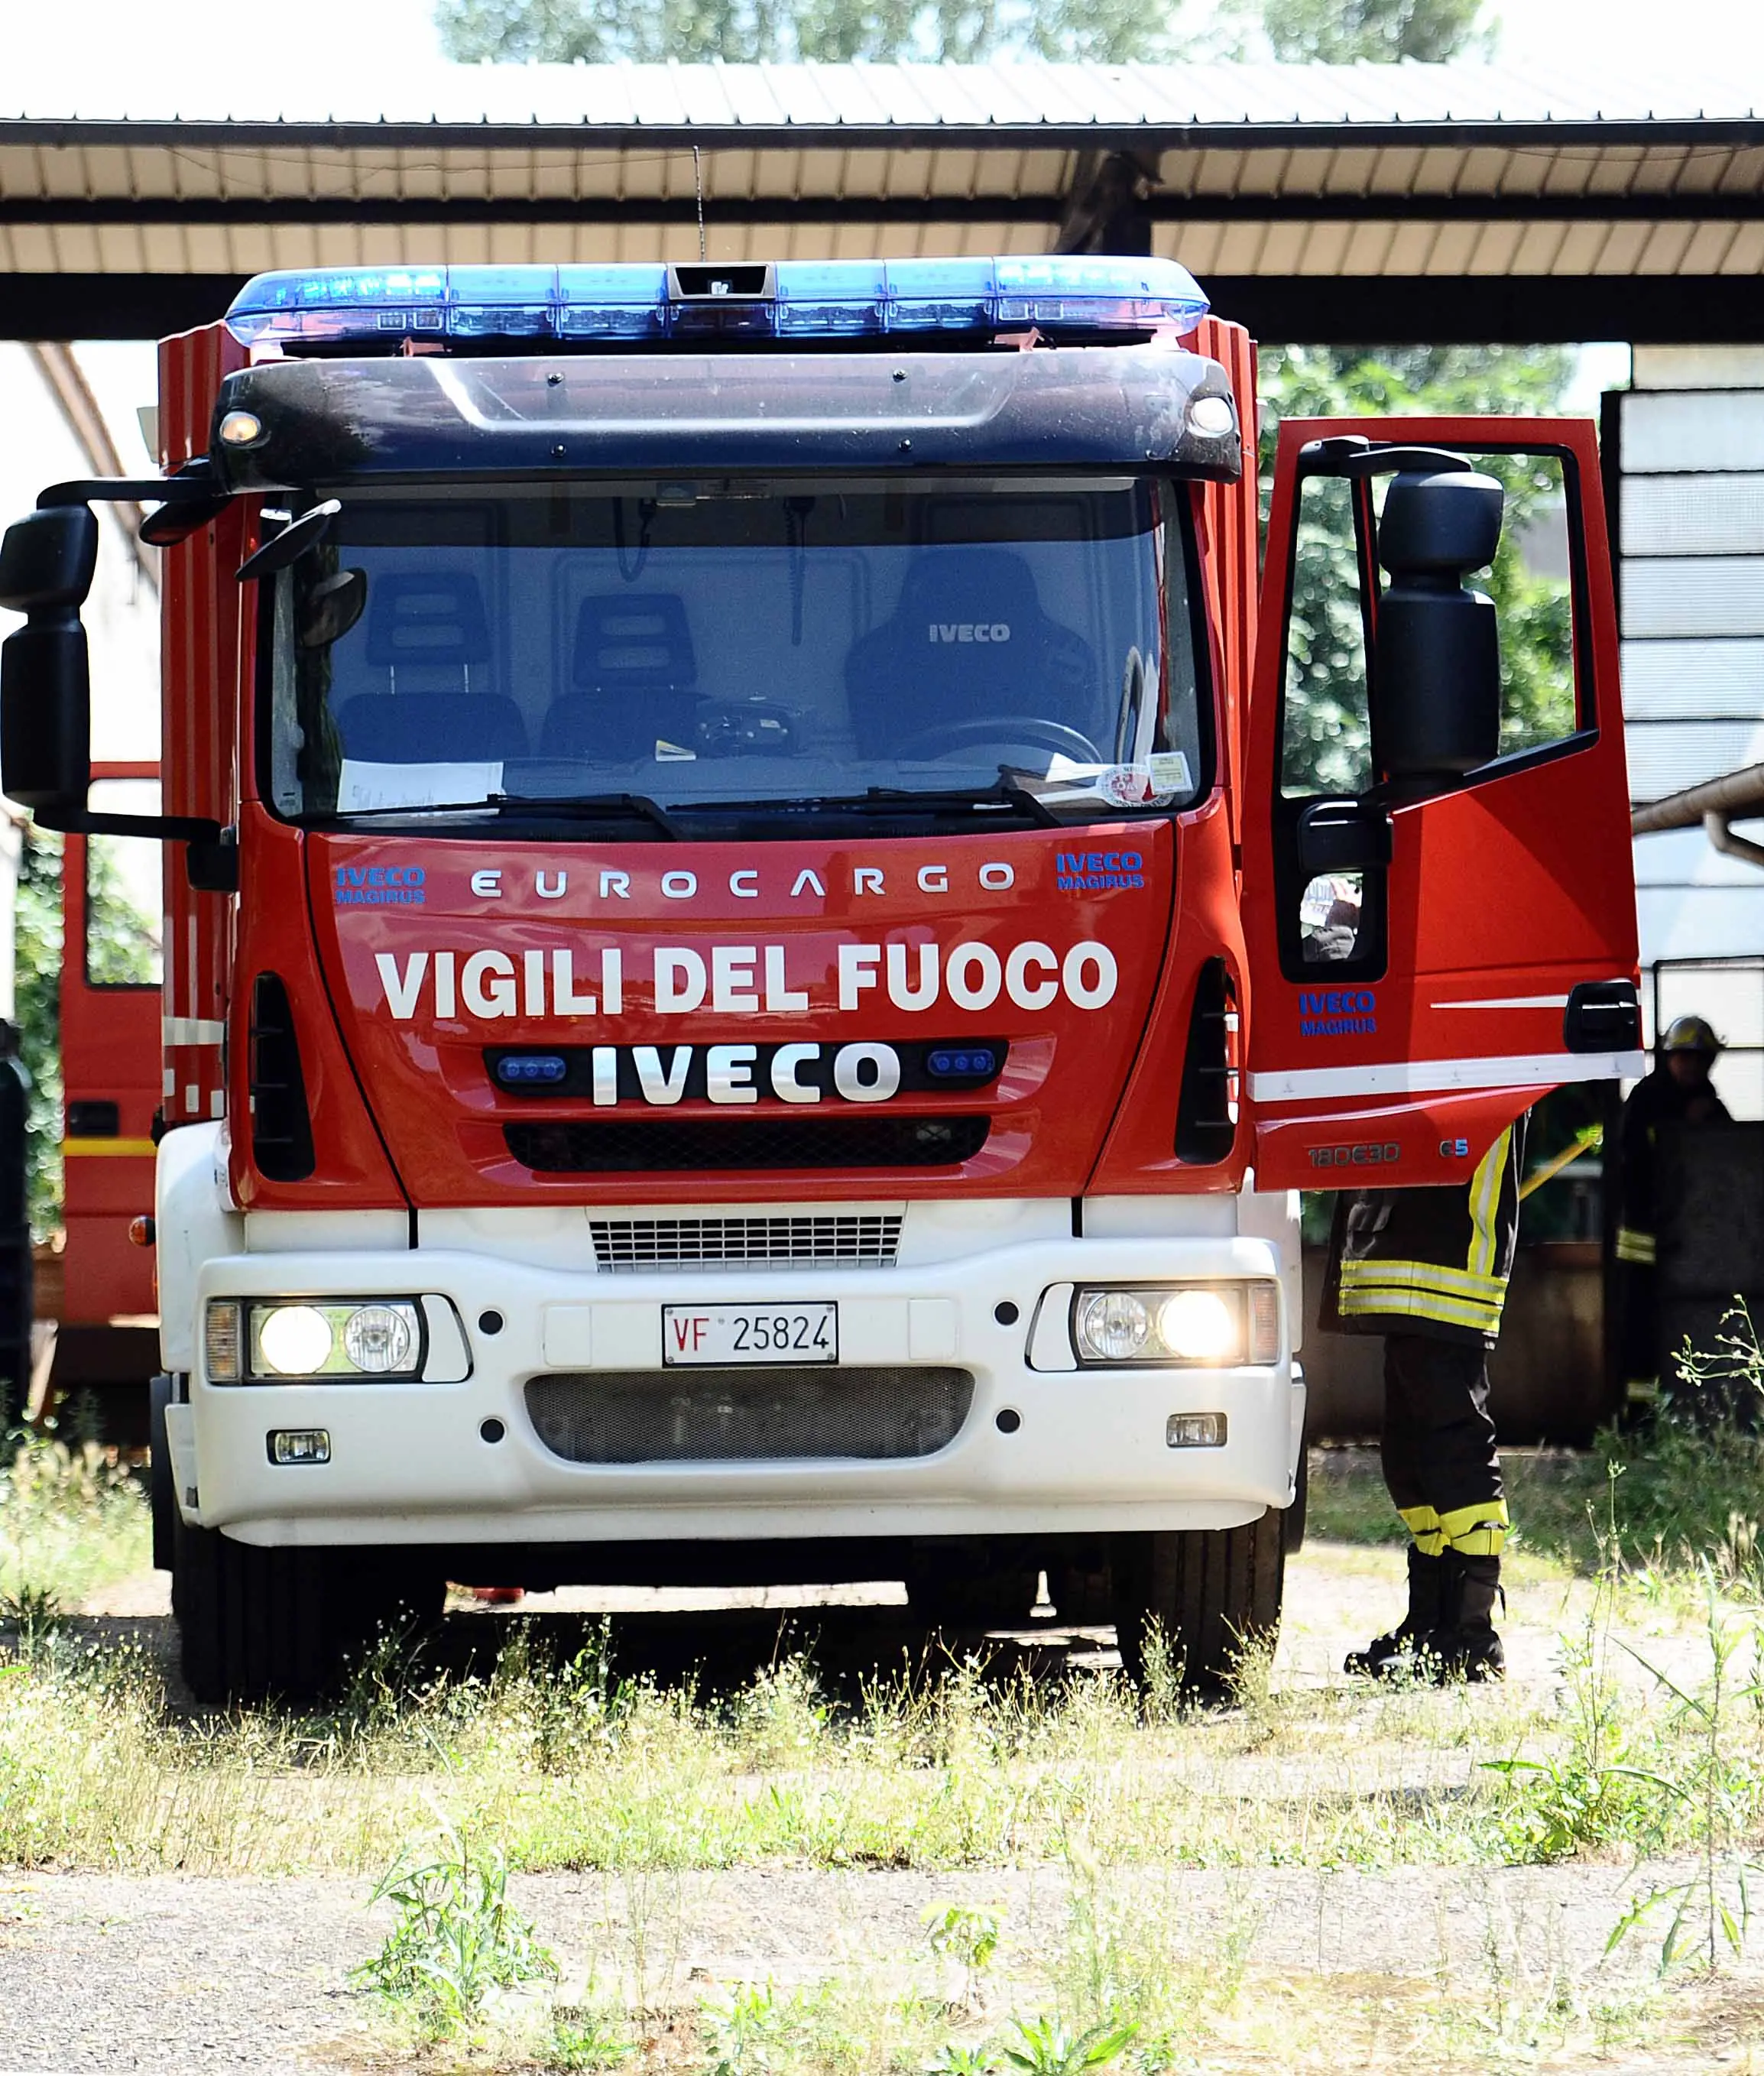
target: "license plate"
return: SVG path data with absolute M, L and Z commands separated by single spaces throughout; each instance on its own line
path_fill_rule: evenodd
M 837 1361 L 837 1306 L 828 1302 L 815 1303 L 707 1306 L 666 1306 L 662 1309 L 664 1362 L 669 1365 L 796 1365 Z

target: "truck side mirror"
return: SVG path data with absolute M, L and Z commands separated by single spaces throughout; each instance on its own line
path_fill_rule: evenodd
M 79 615 L 95 571 L 99 527 L 89 505 L 78 504 L 41 508 L 10 526 L 0 542 L 0 606 L 26 614 L 26 624 L 0 644 L 0 787 L 48 827 L 62 827 L 84 812 L 89 780 L 89 674 L 86 637 Z
M 1491 563 L 1500 537 L 1502 488 L 1492 476 L 1467 471 L 1398 474 L 1391 483 L 1378 527 L 1377 555 L 1391 580 L 1377 607 L 1375 649 L 1369 691 L 1372 757 L 1375 768 L 1388 783 L 1403 789 L 1456 779 L 1498 754 L 1500 720 L 1500 653 L 1496 612 L 1492 600 L 1464 588 L 1464 576 Z

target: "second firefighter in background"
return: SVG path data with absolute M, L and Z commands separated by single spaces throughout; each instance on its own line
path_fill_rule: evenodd
M 1348 1657 L 1346 1670 L 1380 1678 L 1403 1672 L 1434 1679 L 1500 1677 L 1505 1655 L 1493 1625 L 1509 1518 L 1488 1399 L 1488 1354 L 1496 1341 L 1516 1249 L 1525 1125 L 1524 1116 L 1500 1134 L 1466 1185 L 1344 1194 L 1337 1202 L 1322 1320 L 1326 1330 L 1384 1337 L 1382 1470 L 1392 1501 L 1409 1531 L 1408 1609 L 1397 1627 Z

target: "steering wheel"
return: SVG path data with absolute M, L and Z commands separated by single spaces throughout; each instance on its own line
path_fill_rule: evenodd
M 1076 728 L 1031 715 L 1007 715 L 992 718 L 969 720 L 938 725 L 906 737 L 896 746 L 895 756 L 907 759 L 915 754 L 935 755 L 978 742 L 986 744 L 1031 742 L 1080 762 L 1098 765 L 1107 762 L 1098 748 Z

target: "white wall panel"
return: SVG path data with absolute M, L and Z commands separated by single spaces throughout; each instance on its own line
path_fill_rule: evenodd
M 1764 474 L 1714 475 L 1625 476 L 1621 488 L 1621 538 L 1625 557 L 1729 555 L 1764 554 Z
M 1764 761 L 1764 722 L 1686 720 L 1683 721 L 1631 723 L 1625 729 L 1630 796 L 1633 802 L 1654 801 L 1736 770 Z
M 1764 561 L 1747 555 L 1680 558 L 1625 559 L 1621 584 L 1622 634 L 1626 640 L 1764 635 Z
M 1637 886 L 1688 889 L 1720 886 L 1749 890 L 1764 884 L 1764 873 L 1756 866 L 1714 849 L 1700 827 L 1654 833 L 1633 840 L 1635 874 Z M 1736 824 L 1739 834 L 1764 845 L 1764 822 L 1743 822 Z
M 1624 712 L 1630 720 L 1663 720 L 1691 716 L 1710 719 L 1748 719 L 1764 717 L 1764 640 L 1733 638 L 1625 642 L 1622 647 L 1621 666 Z
M 1757 956 L 1764 950 L 1764 872 L 1759 873 L 1758 887 L 1642 888 L 1637 891 L 1637 914 L 1643 965 L 1663 958 Z
M 1764 393 L 1747 390 L 1690 392 L 1631 392 L 1622 398 L 1622 465 L 1625 475 L 1764 471 Z

